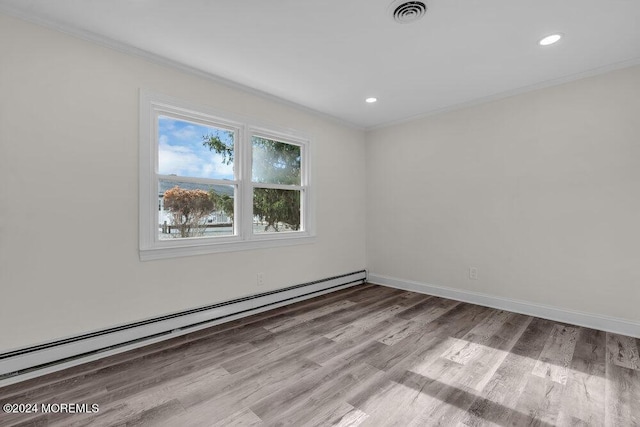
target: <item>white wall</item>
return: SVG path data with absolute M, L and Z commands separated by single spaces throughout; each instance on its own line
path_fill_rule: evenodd
M 359 270 L 365 267 L 364 133 L 299 109 L 256 96 L 9 17 L 0 14 L 0 323 L 0 351 L 16 348 L 263 291 Z M 314 146 L 314 187 L 317 203 L 317 243 L 270 250 L 237 252 L 140 263 L 138 253 L 138 92 L 142 88 L 235 114 L 254 117 L 279 127 L 293 128 L 311 135 Z M 256 288 L 256 273 L 265 272 L 266 287 Z
M 397 279 L 445 287 L 623 319 L 640 321 L 640 78 L 640 67 L 634 67 L 431 117 L 372 131 L 367 135 L 367 264 L 371 273 Z M 469 266 L 478 267 L 479 280 L 469 280 Z

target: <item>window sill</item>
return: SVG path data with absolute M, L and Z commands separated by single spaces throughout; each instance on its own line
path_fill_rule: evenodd
M 249 241 L 225 242 L 214 243 L 210 242 L 186 242 L 181 246 L 149 248 L 141 248 L 139 252 L 140 260 L 147 261 L 207 254 L 251 250 L 308 244 L 315 243 L 317 237 L 304 234 L 305 235 L 294 236 L 290 235 L 284 236 L 262 237 Z

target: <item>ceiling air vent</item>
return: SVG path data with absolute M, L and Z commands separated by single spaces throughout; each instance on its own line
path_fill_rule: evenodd
M 424 2 L 418 1 L 410 1 L 396 0 L 391 4 L 390 8 L 393 12 L 393 18 L 396 22 L 404 24 L 414 22 L 422 18 L 426 12 L 427 8 Z

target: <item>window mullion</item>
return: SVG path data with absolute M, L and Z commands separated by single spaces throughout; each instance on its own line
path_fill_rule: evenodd
M 252 162 L 251 139 L 251 133 L 245 131 L 241 139 L 242 143 L 241 152 L 241 157 L 242 172 L 241 183 L 242 189 L 241 194 L 242 208 L 242 213 L 243 219 L 241 224 L 243 239 L 247 240 L 251 239 L 253 230 L 253 189 L 251 181 Z

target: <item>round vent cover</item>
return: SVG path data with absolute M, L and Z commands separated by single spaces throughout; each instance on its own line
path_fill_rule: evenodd
M 418 1 L 407 1 L 399 0 L 401 1 L 396 1 L 391 4 L 390 8 L 393 14 L 393 18 L 396 22 L 404 24 L 414 22 L 422 18 L 426 12 L 427 8 L 424 2 Z

